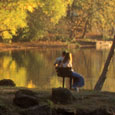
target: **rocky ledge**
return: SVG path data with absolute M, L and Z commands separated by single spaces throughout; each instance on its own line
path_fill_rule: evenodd
M 0 86 L 0 115 L 114 115 L 115 113 L 115 93 L 105 92 L 99 92 L 84 90 L 80 90 L 80 92 L 72 91 L 68 89 L 64 88 L 54 88 L 50 90 L 45 91 L 41 91 L 37 89 L 32 89 L 15 87 L 7 86 Z

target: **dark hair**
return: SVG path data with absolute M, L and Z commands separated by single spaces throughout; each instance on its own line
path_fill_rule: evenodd
M 65 63 L 70 60 L 70 54 L 68 53 L 67 52 L 64 58 L 63 63 Z
M 62 54 L 64 57 L 66 55 L 66 51 L 63 51 Z

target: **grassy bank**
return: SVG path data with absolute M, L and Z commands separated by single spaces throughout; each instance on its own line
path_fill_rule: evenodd
M 70 104 L 66 104 L 64 105 L 59 103 L 57 104 L 53 103 L 51 99 L 52 94 L 52 90 L 42 91 L 41 91 L 37 89 L 29 89 L 37 93 L 38 98 L 41 105 L 47 104 L 48 105 L 53 109 L 61 109 L 69 113 L 74 113 L 71 115 L 82 115 L 80 112 L 84 114 L 87 113 L 87 115 L 88 115 L 93 112 L 100 109 L 105 111 L 113 113 L 111 115 L 115 114 L 115 93 L 107 92 L 100 92 L 84 90 L 81 90 L 79 93 L 75 91 L 71 91 L 71 92 L 75 97 L 76 98 L 74 102 Z M 15 96 L 15 92 L 19 90 L 20 89 L 27 89 L 25 88 L 18 88 L 4 87 L 0 87 L 0 108 L 4 108 L 3 107 L 7 109 L 11 115 L 21 115 L 20 113 L 25 110 L 13 104 L 13 100 Z M 2 115 L 7 115 L 4 113 L 2 113 Z M 78 112 L 79 114 L 76 113 Z M 100 115 L 102 114 L 97 114 Z

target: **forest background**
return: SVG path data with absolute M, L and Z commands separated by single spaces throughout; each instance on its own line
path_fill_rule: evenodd
M 115 1 L 113 0 L 0 0 L 0 41 L 7 41 L 11 42 L 20 41 L 24 42 L 25 41 L 74 41 L 78 39 L 85 39 L 90 38 L 97 39 L 110 40 L 114 34 L 115 22 Z

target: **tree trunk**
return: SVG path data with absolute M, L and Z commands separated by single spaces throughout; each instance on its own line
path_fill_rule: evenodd
M 115 43 L 115 34 L 114 36 L 113 43 L 111 48 L 107 59 L 105 63 L 103 71 L 98 80 L 95 86 L 94 90 L 96 90 L 100 91 L 102 88 L 106 78 L 106 74 L 108 70 L 108 67 L 112 58 L 114 53 Z
M 85 25 L 83 30 L 82 37 L 80 38 L 84 38 L 87 31 L 88 20 L 86 20 Z

